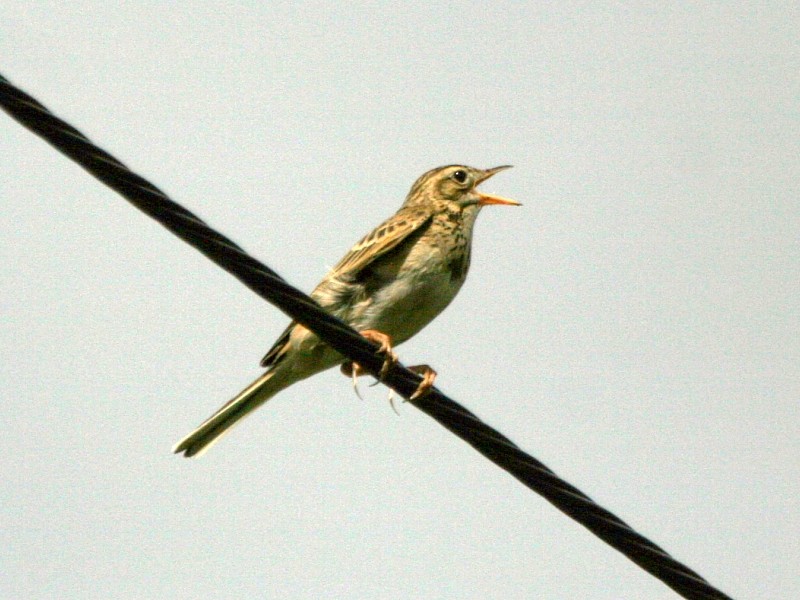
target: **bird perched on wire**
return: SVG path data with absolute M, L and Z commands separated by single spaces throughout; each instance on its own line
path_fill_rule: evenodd
M 397 360 L 392 347 L 407 340 L 420 331 L 452 301 L 465 280 L 469 266 L 474 222 L 481 208 L 487 205 L 520 205 L 515 201 L 478 192 L 477 185 L 510 166 L 483 170 L 461 165 L 449 165 L 430 170 L 416 180 L 399 211 L 359 241 L 325 277 L 310 295 L 324 308 L 379 345 L 386 358 L 382 374 Z M 175 445 L 173 451 L 189 457 L 200 454 L 236 423 L 280 391 L 301 380 L 339 364 L 346 375 L 358 376 L 360 369 L 302 325 L 292 322 L 261 361 L 267 371 L 219 409 L 196 429 Z M 411 368 L 424 376 L 412 399 L 423 396 L 432 386 L 437 373 L 425 364 Z

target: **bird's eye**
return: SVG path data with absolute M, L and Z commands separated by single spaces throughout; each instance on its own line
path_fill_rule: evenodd
M 467 180 L 467 171 L 459 169 L 452 174 L 452 177 L 457 183 L 462 184 Z

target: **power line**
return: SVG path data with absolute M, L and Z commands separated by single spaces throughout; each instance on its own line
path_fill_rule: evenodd
M 212 229 L 198 217 L 167 197 L 165 193 L 88 140 L 81 132 L 53 115 L 44 106 L 0 75 L 0 105 L 12 117 L 77 163 L 136 207 L 191 245 L 293 319 L 308 327 L 336 350 L 375 375 L 380 372 L 385 357 L 376 353 L 377 347 L 340 320 L 323 311 L 314 300 L 290 285 L 272 270 L 248 254 L 232 240 Z M 552 504 L 687 599 L 731 600 L 729 596 L 714 588 L 698 574 L 684 565 L 570 484 L 564 481 L 542 463 L 524 452 L 508 438 L 484 423 L 468 410 L 433 388 L 428 395 L 410 402 Z M 381 381 L 407 399 L 414 393 L 422 378 L 397 363 Z

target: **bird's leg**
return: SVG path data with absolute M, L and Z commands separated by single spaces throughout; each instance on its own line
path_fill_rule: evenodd
M 362 336 L 380 345 L 378 352 L 387 355 L 378 378 L 383 378 L 391 367 L 398 362 L 397 354 L 392 350 L 391 339 L 388 335 L 376 330 L 365 330 L 360 332 Z M 413 372 L 422 375 L 423 379 L 414 393 L 410 396 L 409 400 L 413 401 L 423 397 L 429 392 L 433 385 L 437 376 L 437 372 L 426 364 L 407 367 Z M 366 372 L 358 363 L 348 360 L 341 365 L 341 372 L 345 375 L 352 378 L 356 394 L 361 398 L 357 385 L 357 378 Z M 393 397 L 390 392 L 389 400 L 394 411 Z
M 387 355 L 378 378 L 383 378 L 388 371 L 398 360 L 396 353 L 392 350 L 391 339 L 388 335 L 376 330 L 363 330 L 361 335 L 370 341 L 379 344 L 378 352 Z M 357 378 L 367 372 L 357 363 L 349 360 L 343 363 L 340 368 L 341 372 L 346 376 L 352 378 L 354 389 L 359 398 L 363 399 L 359 391 L 357 384 Z
M 437 372 L 426 364 L 407 367 L 409 370 L 423 376 L 423 380 L 419 385 L 417 389 L 411 396 L 409 400 L 413 401 L 422 397 L 430 391 L 437 376 Z M 388 400 L 393 411 L 399 415 L 394 403 L 395 391 L 390 388 L 389 393 Z
M 363 401 L 363 398 L 360 393 L 358 386 L 357 378 L 364 373 L 358 364 L 348 360 L 341 365 L 340 370 L 346 376 L 352 379 L 353 388 L 357 396 Z
M 385 359 L 378 378 L 382 379 L 393 365 L 398 362 L 398 357 L 392 348 L 392 342 L 390 336 L 377 330 L 370 329 L 359 332 L 364 338 L 379 345 L 378 353 L 385 355 Z
M 415 373 L 422 375 L 423 379 L 420 383 L 415 392 L 410 396 L 409 400 L 412 401 L 419 399 L 428 394 L 434 383 L 438 373 L 427 364 L 409 366 L 408 369 Z

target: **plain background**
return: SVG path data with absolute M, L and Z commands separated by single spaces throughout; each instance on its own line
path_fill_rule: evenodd
M 800 53 L 796 2 L 732 3 L 438 3 L 413 9 L 393 2 L 333 9 L 329 3 L 140 3 L 6 3 L 0 12 L 0 72 L 301 288 L 308 291 L 354 242 L 398 207 L 415 178 L 430 167 L 456 162 L 479 166 L 516 165 L 483 188 L 524 202 L 523 208 L 487 208 L 478 221 L 470 278 L 452 307 L 399 352 L 406 365 L 425 361 L 438 368 L 441 388 L 652 540 L 736 598 L 800 598 L 800 435 L 800 208 Z M 282 393 L 198 461 L 172 456 L 170 446 L 258 374 L 257 363 L 288 319 L 6 116 L 0 114 L 1 392 L 0 598 L 675 598 L 669 590 L 407 404 L 394 415 L 382 387 L 362 387 L 367 400 L 359 401 L 344 378 L 332 371 Z

